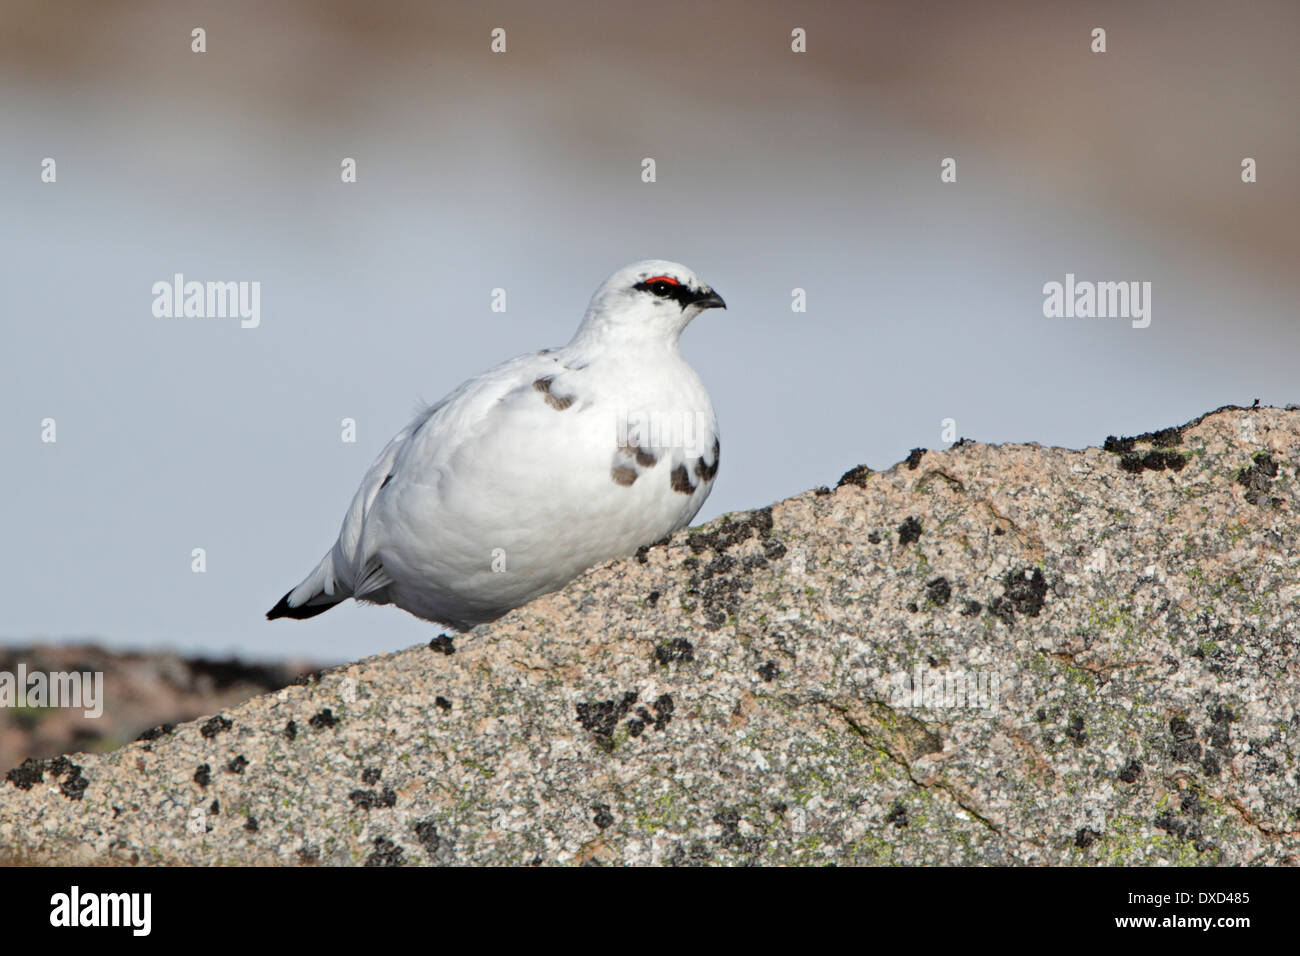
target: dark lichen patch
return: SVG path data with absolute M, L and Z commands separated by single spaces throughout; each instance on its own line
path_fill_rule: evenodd
M 769 683 L 773 681 L 780 675 L 780 670 L 773 661 L 769 660 L 758 668 L 758 676 L 765 682 Z
M 908 812 L 901 800 L 896 800 L 885 819 L 885 822 L 899 829 L 908 827 L 910 823 Z
M 1268 452 L 1258 452 L 1252 458 L 1251 464 L 1240 469 L 1235 476 L 1235 481 L 1247 489 L 1244 497 L 1250 504 L 1261 507 L 1266 507 L 1270 505 L 1279 506 L 1283 503 L 1281 499 L 1271 498 L 1269 494 L 1279 470 L 1278 462 Z
M 671 721 L 675 705 L 671 695 L 663 694 L 647 707 L 643 706 L 636 709 L 635 717 L 628 721 L 627 726 L 629 735 L 634 738 L 641 736 L 648 725 L 662 732 Z
M 446 697 L 440 695 L 435 698 L 435 706 L 444 711 L 450 711 L 452 708 L 452 702 Z
M 910 470 L 916 470 L 920 463 L 924 454 L 928 450 L 924 448 L 915 448 L 910 451 L 906 461 L 907 468 Z
M 654 654 L 656 661 L 664 666 L 673 663 L 688 663 L 694 660 L 694 648 L 690 641 L 684 638 L 676 638 L 671 641 L 657 645 Z
M 214 816 L 218 816 L 220 813 L 220 805 L 218 799 L 214 798 L 208 809 L 209 815 Z
M 829 487 L 822 485 L 824 486 L 819 486 L 814 489 L 814 495 L 818 497 L 822 497 L 830 495 L 832 491 Z
M 65 757 L 59 757 L 48 762 L 47 767 L 53 776 L 64 778 L 60 784 L 60 792 L 66 797 L 73 800 L 81 800 L 90 781 L 82 775 L 82 768 Z
M 656 607 L 661 595 L 660 591 L 656 590 L 652 590 L 647 596 L 645 600 L 650 607 Z
M 966 600 L 960 612 L 962 616 L 970 617 L 979 615 L 983 609 L 981 602 L 974 600 Z
M 758 836 L 745 836 L 741 834 L 739 826 L 741 819 L 739 811 L 733 808 L 724 808 L 713 816 L 712 821 L 723 829 L 721 833 L 715 840 L 723 848 L 731 848 L 743 853 L 756 853 L 762 846 L 762 838 Z
M 372 786 L 378 783 L 382 777 L 382 771 L 378 768 L 363 768 L 361 775 L 362 783 L 368 786 Z
M 443 842 L 442 837 L 439 835 L 435 820 L 431 819 L 417 822 L 413 826 L 417 839 L 428 855 L 432 858 L 439 850 Z
M 581 702 L 576 705 L 577 718 L 583 727 L 592 734 L 603 749 L 612 750 L 612 737 L 619 723 L 637 701 L 639 695 L 634 691 L 628 691 L 618 700 L 608 700 L 592 702 Z
M 374 849 L 365 862 L 365 867 L 394 867 L 404 865 L 404 849 L 386 838 L 375 837 L 372 844 Z
M 1103 443 L 1103 450 L 1110 453 L 1125 455 L 1133 452 L 1137 444 L 1144 444 L 1159 448 L 1174 448 L 1182 443 L 1184 426 L 1172 427 L 1131 437 L 1108 436 Z
M 837 484 L 837 489 L 846 485 L 851 485 L 863 488 L 867 486 L 870 477 L 873 473 L 872 469 L 865 465 L 858 465 L 844 474 L 839 480 Z
M 904 546 L 918 541 L 923 532 L 922 526 L 918 519 L 914 516 L 910 516 L 900 524 L 897 529 L 899 537 L 899 545 Z
M 242 754 L 240 754 L 228 761 L 225 769 L 232 774 L 243 774 L 250 761 Z
M 309 723 L 312 728 L 319 730 L 335 727 L 339 722 L 332 712 L 332 708 L 323 708 L 312 717 L 310 718 Z
M 1076 714 L 1071 717 L 1070 722 L 1065 732 L 1066 737 L 1069 738 L 1078 748 L 1087 742 L 1088 736 L 1085 730 L 1085 723 L 1084 718 L 1080 715 Z
M 1135 444 L 1135 438 L 1120 438 L 1116 436 L 1107 436 L 1103 443 L 1103 450 L 1110 453 L 1117 454 L 1125 454 L 1131 452 Z
M 1205 808 L 1198 794 L 1190 790 L 1184 790 L 1180 796 L 1180 814 L 1176 815 L 1167 809 L 1154 818 L 1153 823 L 1158 828 L 1192 844 L 1197 852 L 1202 854 L 1219 852 L 1216 846 L 1205 838 L 1200 821 L 1205 812 Z
M 883 541 L 883 537 L 879 531 L 871 531 L 867 537 L 869 543 L 878 545 Z
M 1126 472 L 1137 474 L 1143 471 L 1161 471 L 1165 470 L 1180 471 L 1186 466 L 1187 459 L 1184 455 L 1176 451 L 1166 451 L 1150 450 L 1143 454 L 1133 453 L 1124 455 L 1119 462 L 1120 469 Z
M 455 653 L 455 649 L 452 637 L 444 633 L 439 635 L 431 640 L 429 644 L 429 648 L 441 654 L 449 656 Z
M 753 588 L 752 576 L 744 571 L 745 565 L 724 551 L 731 545 L 726 541 L 719 542 L 715 538 L 716 555 L 710 562 L 702 567 L 697 557 L 687 558 L 682 565 L 692 573 L 683 594 L 686 601 L 683 606 L 689 610 L 700 610 L 703 615 L 702 626 L 709 630 L 717 630 L 726 624 L 729 616 L 738 612 L 744 594 Z M 697 549 L 697 543 L 693 539 L 691 545 L 697 554 L 704 549 L 702 545 Z
M 172 723 L 164 723 L 144 731 L 135 739 L 138 741 L 152 741 L 171 734 L 174 730 L 176 725 Z
M 295 721 L 291 719 L 286 724 L 283 731 L 283 735 L 289 740 L 293 740 L 296 739 L 297 733 L 297 725 Z
M 609 806 L 603 803 L 593 805 L 592 809 L 594 813 L 593 822 L 598 829 L 603 830 L 611 826 L 616 821 Z
M 257 818 L 250 815 L 245 822 L 243 829 L 249 833 L 255 833 L 259 831 L 260 827 Z
M 1207 776 L 1216 777 L 1220 775 L 1224 763 L 1231 759 L 1233 752 L 1231 745 L 1231 731 L 1230 724 L 1236 720 L 1234 713 L 1222 704 L 1216 704 L 1210 711 L 1211 723 L 1205 732 L 1206 748 L 1201 767 Z
M 1074 839 L 1074 846 L 1080 849 L 1086 849 L 1093 845 L 1102 836 L 1099 832 L 1093 829 L 1086 827 L 1082 827 L 1076 831 Z
M 669 865 L 676 867 L 687 866 L 702 866 L 712 859 L 713 855 L 707 844 L 702 841 L 693 841 L 688 847 L 681 843 L 675 847 L 669 859 Z
M 28 758 L 18 767 L 10 770 L 6 775 L 6 780 L 21 790 L 30 790 L 33 785 L 43 782 L 44 776 L 44 761 L 34 758 Z
M 396 792 L 390 788 L 384 788 L 381 792 L 373 789 L 357 789 L 349 792 L 349 799 L 356 807 L 367 810 L 379 808 L 390 808 L 396 805 Z
M 665 537 L 656 541 L 649 545 L 644 545 L 638 548 L 635 554 L 635 560 L 640 564 L 646 564 L 648 561 L 648 554 L 651 549 L 665 545 L 671 541 L 670 537 Z
M 1201 759 L 1202 747 L 1196 740 L 1196 734 L 1195 730 L 1184 717 L 1176 716 L 1169 721 L 1169 731 L 1173 738 L 1172 755 L 1174 759 L 1180 762 L 1195 762 Z
M 211 783 L 211 766 L 207 763 L 202 763 L 196 770 L 193 776 L 194 783 L 205 789 Z
M 204 722 L 200 728 L 200 732 L 203 737 L 209 739 L 213 738 L 218 734 L 230 730 L 233 725 L 231 720 L 222 715 L 217 715 Z
M 735 569 L 737 565 L 736 559 L 726 554 L 719 554 L 701 570 L 700 575 L 701 580 L 707 580 L 715 576 L 728 573 Z
M 1143 768 L 1141 763 L 1134 759 L 1130 759 L 1118 773 L 1118 779 L 1125 783 L 1131 784 L 1137 781 L 1143 772 Z
M 321 855 L 321 851 L 319 846 L 314 844 L 302 847 L 297 850 L 296 855 L 300 864 L 305 865 L 312 865 L 318 863 Z
M 772 512 L 770 506 L 750 512 L 741 518 L 725 514 L 712 530 L 697 532 L 688 536 L 687 545 L 695 555 L 709 548 L 719 554 L 752 537 L 765 541 L 770 538 L 773 526 Z
M 1040 569 L 1033 568 L 1005 572 L 1002 583 L 1005 592 L 988 604 L 990 613 L 1009 625 L 1013 624 L 1015 615 L 1020 614 L 1034 618 L 1040 614 L 1045 603 L 1048 585 Z
M 926 586 L 926 598 L 938 606 L 946 605 L 951 598 L 952 590 L 950 583 L 946 577 L 940 576 L 929 581 Z

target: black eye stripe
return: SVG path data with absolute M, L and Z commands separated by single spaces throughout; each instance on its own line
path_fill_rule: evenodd
M 661 281 L 652 282 L 642 281 L 632 287 L 636 290 L 646 292 L 657 297 L 676 301 L 683 308 L 703 297 L 704 294 L 684 284 Z

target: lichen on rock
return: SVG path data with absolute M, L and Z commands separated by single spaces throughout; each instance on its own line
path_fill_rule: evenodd
M 0 843 L 13 858 L 39 862 L 418 864 L 1240 864 L 1300 862 L 1300 543 L 1300 411 L 1226 407 L 1184 425 L 1081 450 L 972 443 L 920 452 L 886 471 L 851 468 L 837 485 L 745 514 L 733 514 L 591 571 L 564 589 L 455 639 L 361 661 L 111 752 L 18 768 L 0 787 Z

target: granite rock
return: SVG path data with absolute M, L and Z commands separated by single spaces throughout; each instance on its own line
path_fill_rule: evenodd
M 944 450 L 917 450 L 888 471 L 852 468 L 841 482 L 756 511 L 730 515 L 588 573 L 564 589 L 469 633 L 354 663 L 115 751 L 26 765 L 0 785 L 0 844 L 10 861 L 197 864 L 1275 864 L 1300 862 L 1300 539 L 1300 410 L 1224 408 L 1185 425 L 1082 450 L 963 442 Z

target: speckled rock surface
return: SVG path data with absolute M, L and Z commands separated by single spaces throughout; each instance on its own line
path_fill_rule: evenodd
M 855 468 L 839 486 L 721 520 L 589 573 L 568 587 L 437 649 L 423 646 L 357 663 L 103 756 L 81 755 L 16 772 L 0 789 L 0 844 L 11 859 L 35 862 L 366 864 L 870 864 L 1248 864 L 1300 862 L 1300 623 L 1300 411 L 1228 408 L 1183 427 L 1085 450 L 965 443 L 944 451 L 917 452 L 884 473 Z

